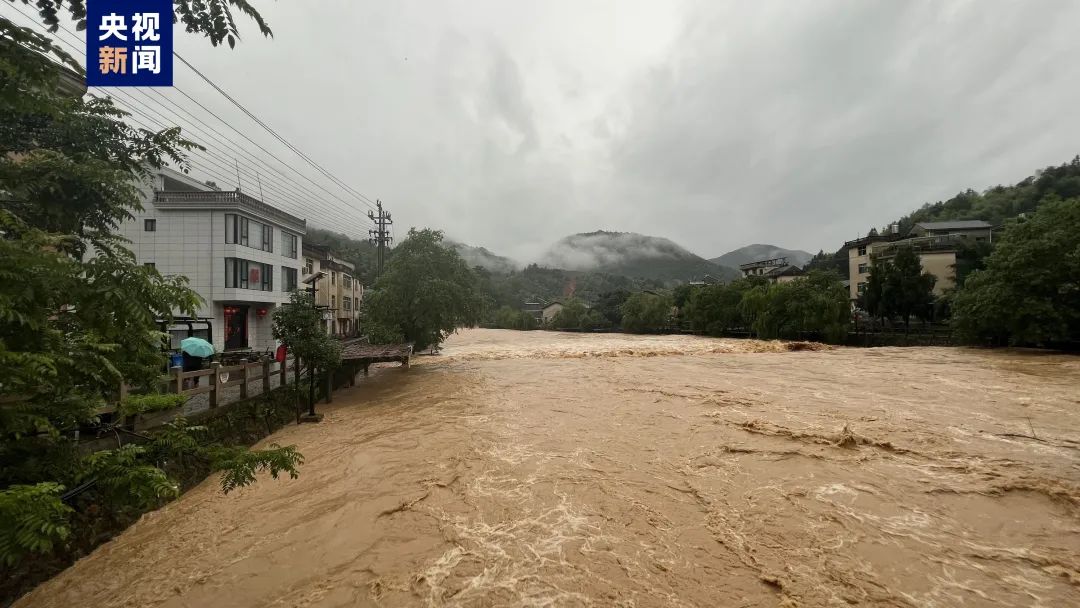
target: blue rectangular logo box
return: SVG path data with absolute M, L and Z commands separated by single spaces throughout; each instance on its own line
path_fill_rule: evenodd
M 156 87 L 173 85 L 173 0 L 88 0 L 86 23 L 87 86 L 133 86 Z

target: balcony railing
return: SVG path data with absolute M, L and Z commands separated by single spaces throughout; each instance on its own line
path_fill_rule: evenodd
M 260 200 L 238 191 L 154 191 L 154 203 L 176 208 L 191 208 L 202 207 L 208 204 L 245 208 L 255 213 L 306 227 L 306 220 L 300 218 L 267 204 Z
M 872 248 L 870 254 L 872 258 L 881 257 L 886 258 L 895 256 L 899 249 L 908 247 L 917 252 L 954 251 L 961 243 L 965 242 L 961 235 L 952 234 L 936 236 L 918 237 L 892 242 L 882 246 Z

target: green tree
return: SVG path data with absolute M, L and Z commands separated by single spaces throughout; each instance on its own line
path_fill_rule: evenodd
M 554 329 L 570 330 L 583 328 L 583 323 L 588 313 L 588 309 L 584 302 L 576 298 L 570 298 L 563 302 L 562 308 L 554 315 L 548 325 Z
M 758 337 L 766 339 L 784 338 L 793 339 L 816 337 L 832 342 L 842 341 L 847 331 L 850 315 L 847 291 L 834 272 L 813 271 L 790 282 L 756 286 L 746 291 L 739 306 L 745 319 L 749 321 Z
M 671 295 L 662 295 L 644 292 L 639 292 L 631 295 L 624 303 L 621 308 L 622 316 L 622 328 L 626 331 L 632 333 L 641 333 L 656 332 L 670 327 L 672 315 L 673 301 Z
M 618 290 L 608 291 L 599 295 L 594 310 L 604 317 L 608 326 L 619 327 L 622 322 L 622 317 L 621 306 L 630 295 L 630 291 L 619 289 Z
M 0 16 L 0 563 L 13 564 L 29 553 L 46 553 L 88 531 L 71 523 L 71 510 L 62 500 L 63 490 L 84 483 L 107 510 L 143 509 L 175 495 L 175 485 L 142 449 L 124 448 L 87 456 L 77 450 L 78 426 L 97 423 L 96 410 L 112 398 L 123 380 L 141 391 L 153 391 L 162 364 L 159 319 L 169 321 L 174 313 L 192 314 L 200 302 L 183 277 L 165 277 L 139 264 L 114 230 L 140 208 L 139 182 L 168 160 L 183 166 L 184 153 L 196 146 L 182 138 L 178 127 L 155 132 L 130 127 L 108 99 L 75 97 L 60 84 L 64 70 L 82 75 L 80 65 L 44 36 Z M 237 32 L 231 9 L 250 16 L 265 34 L 270 34 L 258 13 L 243 0 L 211 0 L 200 3 L 176 3 L 176 14 L 190 32 L 204 34 L 214 44 L 235 42 Z M 85 6 L 82 1 L 39 0 L 33 3 L 45 23 L 55 31 L 65 10 L 84 29 Z
M 598 311 L 590 309 L 581 320 L 581 328 L 586 331 L 593 330 L 598 330 L 610 327 L 610 324 L 606 318 Z
M 1061 200 L 1053 199 L 1042 204 L 1029 220 L 1008 226 L 987 259 L 985 270 L 975 270 L 955 295 L 952 307 L 952 326 L 961 338 L 975 342 L 990 341 L 1037 345 L 1078 340 L 1080 336 L 1080 238 L 1080 199 Z
M 895 256 L 889 263 L 881 293 L 884 309 L 891 315 L 899 316 L 903 320 L 905 329 L 909 329 L 911 316 L 926 320 L 932 315 L 934 297 L 932 291 L 937 279 L 931 274 L 923 271 L 919 257 L 911 247 L 900 247 Z
M 440 231 L 411 229 L 406 239 L 393 250 L 385 272 L 365 295 L 363 306 L 363 319 L 372 341 L 383 343 L 404 340 L 412 343 L 418 351 L 438 345 L 458 327 L 475 325 L 480 320 L 483 302 L 476 288 L 474 275 L 456 251 L 442 246 L 443 235 Z
M 497 327 L 504 329 L 527 330 L 536 329 L 537 325 L 535 317 L 530 313 L 507 306 L 502 306 L 494 313 L 494 322 Z
M 740 305 L 746 292 L 758 286 L 766 285 L 767 281 L 759 277 L 750 277 L 737 280 L 727 284 L 705 285 L 693 291 L 683 314 L 690 322 L 693 329 L 717 336 L 729 331 L 741 328 L 748 328 L 753 324 L 744 314 L 744 309 Z
M 294 291 L 291 295 L 289 304 L 275 308 L 273 315 L 273 336 L 282 342 L 298 361 L 298 377 L 306 372 L 308 377 L 309 389 L 309 415 L 315 415 L 315 379 L 319 373 L 329 374 L 340 365 L 342 348 L 340 342 L 327 334 L 322 325 L 321 312 L 315 305 L 313 294 L 305 291 Z
M 871 263 L 870 272 L 862 293 L 859 298 L 861 307 L 873 317 L 883 320 L 890 315 L 890 311 L 884 298 L 885 285 L 889 280 L 888 276 L 891 267 L 879 258 L 874 258 Z

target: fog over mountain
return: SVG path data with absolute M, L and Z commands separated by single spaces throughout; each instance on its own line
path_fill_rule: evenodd
M 538 262 L 544 266 L 574 270 L 592 270 L 635 277 L 649 278 L 666 281 L 686 281 L 700 279 L 707 275 L 719 278 L 732 278 L 737 275 L 736 271 L 712 263 L 666 238 L 627 232 L 596 231 L 567 236 L 551 246 Z
M 444 244 L 458 253 L 469 267 L 481 267 L 493 272 L 506 273 L 521 269 L 523 265 L 509 258 L 498 255 L 483 247 L 478 247 L 458 242 L 448 238 L 444 238 Z
M 756 261 L 786 257 L 790 265 L 803 266 L 814 256 L 810 252 L 799 250 L 793 250 L 767 244 L 752 244 L 728 252 L 718 257 L 708 260 L 716 264 L 737 268 L 739 265 Z

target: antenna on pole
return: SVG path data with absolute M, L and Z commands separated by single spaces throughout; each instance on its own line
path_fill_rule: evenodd
M 234 162 L 236 167 L 237 183 L 237 190 L 238 192 L 242 190 L 241 180 L 240 175 L 238 161 L 234 156 Z
M 259 192 L 259 197 L 261 201 L 265 202 L 262 189 L 260 176 L 258 172 L 256 172 L 257 184 L 258 184 Z

